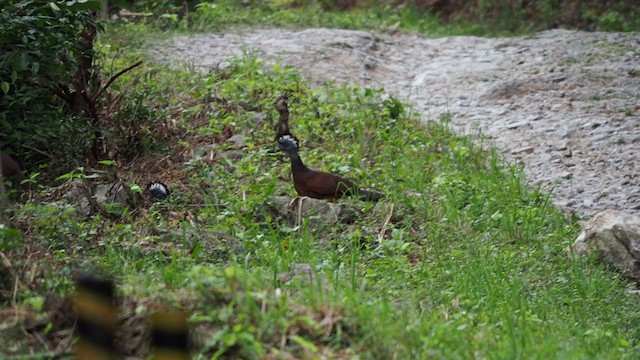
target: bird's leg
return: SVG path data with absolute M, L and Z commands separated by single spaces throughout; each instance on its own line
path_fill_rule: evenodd
M 302 210 L 303 202 L 304 200 L 310 198 L 306 196 L 297 196 L 289 203 L 289 207 L 292 207 L 296 200 L 299 200 L 298 204 L 298 208 L 296 210 L 296 226 L 301 226 L 302 216 Z
M 296 222 L 298 227 L 300 229 L 302 221 L 302 215 L 303 203 L 305 199 L 308 199 L 308 197 L 304 196 L 302 197 L 300 197 L 300 199 L 298 203 L 297 216 Z
M 297 196 L 295 197 L 290 201 L 289 205 L 290 209 L 300 197 L 301 196 Z

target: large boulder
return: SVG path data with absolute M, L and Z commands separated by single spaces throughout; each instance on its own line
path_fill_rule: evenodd
M 82 217 L 87 217 L 93 215 L 101 209 L 105 210 L 107 213 L 115 211 L 116 214 L 121 214 L 126 208 L 134 205 L 134 199 L 129 189 L 121 179 L 111 183 L 103 183 L 95 185 L 90 182 L 75 179 L 66 182 L 53 190 L 49 197 L 56 200 L 50 205 L 59 206 L 73 206 L 76 210 L 78 215 Z
M 75 208 L 79 216 L 86 217 L 93 215 L 97 209 L 97 205 L 92 195 L 92 188 L 81 180 L 71 180 L 57 187 L 53 191 L 51 197 L 57 200 L 50 205 L 61 206 L 70 205 Z
M 133 195 L 126 184 L 121 179 L 111 183 L 96 184 L 94 190 L 93 194 L 96 204 L 107 213 L 117 215 L 121 215 L 127 208 L 134 205 L 134 200 Z
M 592 218 L 583 225 L 583 230 L 572 246 L 574 254 L 581 256 L 588 255 L 595 251 L 600 259 L 617 269 L 625 276 L 640 282 L 640 217 L 615 210 L 605 210 Z
M 96 184 L 94 192 L 94 197 L 96 201 L 100 206 L 106 203 L 119 203 L 123 205 L 129 205 L 132 201 L 132 197 L 130 192 L 128 188 L 122 180 L 118 180 L 111 183 Z

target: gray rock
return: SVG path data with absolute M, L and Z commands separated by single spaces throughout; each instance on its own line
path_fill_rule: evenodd
M 232 136 L 226 141 L 233 143 L 234 146 L 238 148 L 244 147 L 247 141 L 247 137 L 243 135 L 239 134 L 237 134 Z
M 573 253 L 578 256 L 585 256 L 595 252 L 600 260 L 612 266 L 628 278 L 640 281 L 640 217 L 615 210 L 605 210 L 595 216 L 584 224 L 582 232 L 572 245 Z
M 270 117 L 269 115 L 264 113 L 256 112 L 257 113 L 253 113 L 249 116 L 248 121 L 252 123 L 257 127 L 261 127 L 265 125 L 265 124 L 269 122 Z
M 578 129 L 572 128 L 564 131 L 561 136 L 562 139 L 566 139 L 575 138 L 578 134 Z
M 290 225 L 295 226 L 301 225 L 304 219 L 308 219 L 308 226 L 332 225 L 338 223 L 352 223 L 360 214 L 359 210 L 354 207 L 344 203 L 333 203 L 321 200 L 305 197 L 300 197 L 292 198 L 285 196 L 276 196 L 273 200 L 273 209 L 277 215 L 286 219 Z
M 216 161 L 224 159 L 236 160 L 242 158 L 243 154 L 241 150 L 230 150 L 222 151 L 222 150 L 216 152 L 213 158 Z
M 108 211 L 114 210 L 113 204 L 119 207 L 117 211 L 123 210 L 128 206 L 132 205 L 133 201 L 133 197 L 131 193 L 124 183 L 120 180 L 110 184 L 97 184 L 93 190 L 90 183 L 79 180 L 71 180 L 53 190 L 52 197 L 58 199 L 51 205 L 58 206 L 62 206 L 69 205 L 74 207 L 79 216 L 86 217 L 93 215 L 101 208 Z
M 70 205 L 76 208 L 77 214 L 83 217 L 87 217 L 94 214 L 97 209 L 97 206 L 92 196 L 91 190 L 89 186 L 80 180 L 72 180 L 54 189 L 54 196 L 58 196 L 61 200 L 57 201 L 56 204 L 61 205 Z
M 516 149 L 515 149 L 511 151 L 511 154 L 515 155 L 518 154 L 530 154 L 534 152 L 535 150 L 533 146 L 528 146 Z
M 515 129 L 524 128 L 531 129 L 532 127 L 530 122 L 528 121 L 518 121 L 520 122 L 516 122 L 508 124 L 507 124 L 506 128 L 511 130 Z
M 130 204 L 132 200 L 131 194 L 128 188 L 124 184 L 121 180 L 115 182 L 110 184 L 100 184 L 96 185 L 94 192 L 94 196 L 95 200 L 98 205 L 102 206 L 108 203 L 117 203 L 126 206 Z
M 555 149 L 560 151 L 568 149 L 568 143 L 564 141 L 555 144 Z

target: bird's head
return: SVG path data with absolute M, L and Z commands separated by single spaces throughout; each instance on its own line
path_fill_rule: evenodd
M 150 192 L 152 197 L 155 199 L 165 199 L 170 195 L 170 191 L 167 185 L 159 181 L 151 181 L 147 186 L 148 191 Z
M 291 134 L 282 134 L 277 137 L 277 144 L 279 149 L 286 152 L 297 151 L 299 150 L 299 142 L 297 138 L 293 135 Z

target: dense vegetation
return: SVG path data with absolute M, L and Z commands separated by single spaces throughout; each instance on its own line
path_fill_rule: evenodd
M 73 2 L 58 5 L 44 1 L 23 2 L 12 4 L 4 4 L 0 13 L 0 102 L 0 128 L 3 149 L 10 148 L 22 155 L 29 154 L 34 156 L 38 154 L 34 149 L 44 153 L 51 152 L 58 158 L 69 160 L 82 158 L 82 151 L 76 146 L 87 126 L 63 109 L 63 99 L 55 95 L 62 92 L 64 88 L 71 92 L 74 73 L 80 69 L 83 55 L 81 50 L 77 45 L 84 29 L 96 29 L 96 25 L 89 12 L 91 8 L 90 4 Z
M 150 61 L 118 78 L 95 103 L 98 112 L 75 111 L 51 90 L 51 84 L 73 84 L 78 58 L 73 35 L 80 39 L 86 26 L 96 26 L 83 8 L 52 8 L 48 1 L 15 2 L 12 12 L 3 7 L 1 26 L 30 26 L 39 44 L 51 36 L 52 45 L 36 45 L 17 36 L 2 38 L 2 59 L 3 143 L 28 154 L 25 144 L 55 158 L 32 163 L 51 164 L 59 155 L 90 163 L 91 168 L 70 166 L 41 170 L 58 185 L 74 179 L 97 183 L 120 178 L 137 197 L 150 177 L 159 177 L 174 189 L 170 199 L 153 204 L 141 201 L 124 206 L 104 206 L 89 217 L 80 216 L 73 207 L 52 203 L 60 196 L 37 177 L 30 198 L 7 210 L 18 232 L 2 229 L 0 295 L 3 332 L 0 336 L 4 354 L 41 354 L 44 358 L 69 349 L 72 324 L 59 319 L 60 308 L 51 309 L 49 294 L 69 295 L 74 289 L 73 276 L 84 270 L 115 278 L 121 306 L 134 304 L 127 320 L 143 315 L 160 303 L 187 309 L 198 341 L 194 352 L 201 358 L 305 357 L 310 358 L 637 358 L 640 354 L 639 303 L 625 291 L 625 281 L 592 260 L 572 261 L 565 250 L 579 231 L 576 222 L 551 208 L 547 195 L 526 185 L 520 169 L 506 164 L 495 151 L 484 150 L 479 140 L 453 134 L 445 118 L 423 125 L 407 106 L 386 95 L 384 90 L 332 85 L 312 89 L 294 68 L 266 68 L 251 55 L 206 74 L 158 65 Z M 376 205 L 345 199 L 362 213 L 353 223 L 313 227 L 307 219 L 293 225 L 273 215 L 270 206 L 274 195 L 294 195 L 287 159 L 274 149 L 275 98 L 289 92 L 292 130 L 303 140 L 302 156 L 311 166 L 347 175 L 389 195 L 388 199 Z M 102 89 L 108 77 L 146 57 L 141 48 L 160 29 L 199 29 L 251 22 L 299 25 L 312 7 L 290 9 L 294 2 L 240 7 L 226 2 L 200 3 L 190 15 L 179 5 L 154 19 L 110 23 L 93 44 L 92 73 L 97 84 L 88 84 L 90 89 Z M 359 26 L 387 26 L 379 13 L 357 10 L 350 13 L 333 12 L 307 19 L 307 23 Z M 48 137 L 40 142 L 18 137 L 13 129 L 39 129 Z M 68 66 L 57 70 L 33 65 L 48 57 Z M 245 137 L 242 147 L 225 140 L 223 128 Z M 85 156 L 91 137 L 100 136 L 101 151 Z M 58 22 L 62 29 L 47 36 L 41 24 Z M 51 132 L 44 127 L 69 126 L 71 130 Z M 23 58 L 28 59 L 14 66 L 9 56 Z M 389 10 L 392 17 L 406 10 Z
M 483 0 L 479 1 L 461 0 L 446 1 L 440 0 L 319 0 L 303 1 L 297 0 L 195 1 L 186 6 L 184 1 L 166 0 L 161 1 L 121 0 L 113 2 L 118 6 L 144 11 L 185 15 L 196 24 L 201 20 L 198 10 L 218 15 L 215 23 L 238 22 L 245 24 L 249 22 L 287 26 L 325 26 L 378 28 L 396 26 L 403 30 L 432 34 L 457 33 L 484 35 L 507 34 L 517 32 L 526 32 L 561 27 L 590 30 L 615 31 L 640 31 L 640 4 L 627 0 L 604 1 L 600 0 L 581 1 L 577 0 Z

